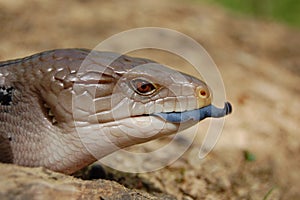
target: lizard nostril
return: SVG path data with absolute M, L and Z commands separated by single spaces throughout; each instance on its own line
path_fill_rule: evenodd
M 199 92 L 201 96 L 206 96 L 206 91 L 204 90 L 202 90 Z
M 209 93 L 207 89 L 202 87 L 198 88 L 197 89 L 197 95 L 201 98 L 205 98 L 209 97 Z

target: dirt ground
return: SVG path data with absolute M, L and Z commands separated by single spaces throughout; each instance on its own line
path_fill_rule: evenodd
M 223 132 L 214 150 L 203 160 L 198 159 L 198 153 L 208 122 L 202 122 L 198 135 L 189 149 L 183 156 L 171 165 L 155 172 L 131 175 L 146 180 L 150 184 L 164 192 L 175 196 L 179 199 L 259 199 L 300 199 L 300 113 L 300 32 L 296 29 L 289 28 L 283 25 L 228 13 L 221 8 L 196 3 L 192 1 L 153 1 L 139 0 L 125 1 L 67 0 L 63 1 L 53 0 L 34 0 L 20 1 L 0 0 L 0 59 L 5 60 L 22 57 L 48 49 L 77 47 L 92 49 L 103 40 L 112 35 L 128 29 L 149 26 L 155 26 L 173 29 L 181 32 L 191 37 L 204 46 L 218 66 L 224 81 L 228 100 L 233 104 L 234 110 L 233 114 L 227 117 Z M 163 60 L 172 66 L 179 64 L 166 58 L 161 53 L 157 60 Z M 184 132 L 181 138 L 188 140 L 190 135 Z M 164 139 L 150 144 L 164 144 Z M 147 57 L 147 52 L 142 55 Z

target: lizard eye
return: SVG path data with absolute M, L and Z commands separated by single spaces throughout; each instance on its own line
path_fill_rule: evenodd
M 134 90 L 139 94 L 144 95 L 148 95 L 152 94 L 156 91 L 157 87 L 152 83 L 146 80 L 142 79 L 135 79 L 131 81 L 131 84 Z

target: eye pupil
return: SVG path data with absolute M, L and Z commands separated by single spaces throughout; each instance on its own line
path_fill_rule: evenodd
M 154 86 L 152 84 L 148 83 L 138 83 L 137 90 L 142 93 L 150 92 L 150 91 L 154 89 Z

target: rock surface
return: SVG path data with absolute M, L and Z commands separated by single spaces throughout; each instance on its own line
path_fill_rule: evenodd
M 43 168 L 29 168 L 5 164 L 0 164 L 0 173 L 1 177 L 0 182 L 0 200 L 33 199 L 66 199 L 73 200 L 86 199 L 109 200 L 120 199 L 118 200 L 127 199 L 141 199 L 139 200 L 148 199 L 150 200 L 161 199 L 171 200 L 176 198 L 169 195 L 160 194 L 152 195 L 142 191 L 134 190 L 129 189 L 113 181 L 103 180 L 102 179 L 90 181 L 78 179 L 71 176 L 53 172 Z

